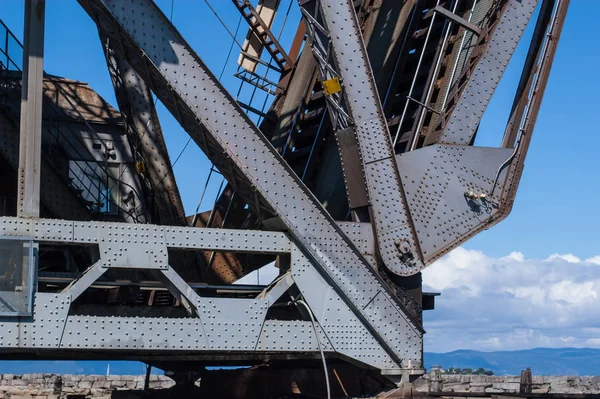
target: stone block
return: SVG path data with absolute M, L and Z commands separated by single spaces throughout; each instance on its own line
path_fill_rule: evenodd
M 487 391 L 485 391 L 487 387 L 487 386 L 475 386 L 471 385 L 469 389 L 469 392 L 478 393 L 482 393 Z M 489 386 L 490 387 L 491 387 L 491 383 Z
M 503 390 L 501 391 L 510 392 L 518 392 L 520 388 L 520 384 L 518 383 L 494 383 L 492 388 Z
M 484 392 L 487 393 L 502 393 L 506 392 L 502 389 L 495 387 L 487 387 L 489 388 L 485 388 Z
M 457 383 L 448 383 L 444 382 L 443 387 L 443 391 L 448 392 L 467 392 L 469 388 L 469 384 Z
M 152 379 L 149 383 L 149 388 L 152 389 L 162 388 L 162 381 L 157 381 L 159 380 L 152 381 Z
M 520 380 L 521 382 L 520 376 L 505 376 L 504 378 L 504 382 L 507 383 L 520 383 Z
M 15 378 L 14 374 L 3 374 L 2 377 L 3 380 L 11 380 Z
M 164 388 L 170 388 L 176 385 L 175 381 L 174 381 L 171 379 L 166 379 L 168 380 L 161 381 L 161 386 Z M 198 380 L 194 383 L 196 386 L 200 386 L 200 380 Z
M 27 386 L 29 382 L 23 379 L 14 379 L 10 382 L 11 384 L 11 386 Z
M 92 383 L 92 388 L 95 389 L 106 389 L 110 388 L 111 384 L 111 382 L 106 380 L 97 380 Z
M 468 381 L 472 384 L 476 384 L 474 383 L 480 384 L 489 383 L 487 379 L 487 376 L 481 375 L 472 375 L 474 376 L 470 376 L 470 380 Z
M 104 389 L 99 389 L 93 388 L 89 391 L 93 398 L 94 397 L 99 396 L 103 396 L 107 394 L 110 394 L 110 390 Z
M 110 380 L 112 381 L 108 381 L 110 385 L 111 388 L 118 388 L 125 387 L 126 385 L 126 381 L 118 380 Z
M 535 384 L 543 384 L 544 382 L 544 377 L 542 376 L 534 376 L 536 375 L 532 376 L 532 383 Z
M 471 382 L 470 385 L 472 387 L 492 387 L 493 385 L 491 382 L 483 381 L 479 382 Z
M 22 395 L 28 395 L 28 391 L 26 387 L 21 387 L 10 387 L 10 389 L 6 392 L 11 395 L 11 398 L 15 396 Z
M 532 387 L 532 393 L 548 393 L 550 389 L 550 384 L 534 384 Z
M 442 375 L 442 380 L 444 384 L 449 383 L 453 384 L 456 383 L 461 383 L 461 375 L 455 375 L 449 374 L 451 375 Z
M 580 394 L 584 391 L 581 386 L 574 386 L 565 384 L 563 385 L 559 385 L 551 384 L 550 386 L 549 393 L 570 394 Z
M 82 380 L 84 381 L 80 381 L 77 386 L 78 388 L 89 389 L 92 387 L 93 382 L 88 380 Z

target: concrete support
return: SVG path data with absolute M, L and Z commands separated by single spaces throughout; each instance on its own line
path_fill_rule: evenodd
M 42 118 L 44 35 L 45 0 L 26 0 L 25 5 L 24 39 L 21 114 L 20 121 L 20 149 L 18 183 L 18 201 L 17 214 L 21 217 L 39 217 L 40 205 L 41 126 Z

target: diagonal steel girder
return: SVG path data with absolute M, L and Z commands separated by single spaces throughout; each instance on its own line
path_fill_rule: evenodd
M 411 317 L 321 205 L 287 165 L 268 141 L 249 119 L 156 5 L 151 0 L 133 0 L 125 2 L 114 0 L 78 0 L 100 29 L 114 40 L 120 40 L 127 54 L 122 54 L 137 71 L 194 140 L 220 168 L 227 178 L 234 182 L 237 175 L 242 176 L 236 183 L 245 186 L 247 190 L 240 190 L 246 199 L 253 192 L 277 214 L 286 225 L 291 235 L 311 261 L 391 357 L 403 368 L 421 368 L 422 328 Z M 386 306 L 372 306 L 376 297 Z
M 153 216 L 157 216 L 158 220 L 152 222 L 158 224 L 183 226 L 187 225 L 185 212 L 182 201 L 173 172 L 162 130 L 150 90 L 134 69 L 117 53 L 113 49 L 119 43 L 112 43 L 99 32 L 101 41 L 120 111 L 125 121 L 133 146 L 142 158 L 143 166 L 138 171 L 140 178 L 149 181 L 149 186 L 144 191 L 153 190 L 146 197 L 154 197 L 154 208 L 149 213 Z M 151 202 L 147 200 L 147 206 L 151 206 Z
M 468 76 L 468 82 L 463 90 L 455 94 L 459 101 L 449 114 L 439 137 L 433 136 L 425 143 L 430 145 L 432 141 L 442 144 L 449 144 L 468 145 L 473 139 L 485 111 L 531 18 L 534 12 L 539 0 L 508 0 L 497 12 L 502 14 L 499 19 L 479 41 L 483 41 L 479 50 L 483 53 L 473 70 L 464 71 Z
M 360 163 L 368 197 L 369 211 L 378 243 L 379 254 L 386 268 L 399 275 L 412 275 L 424 267 L 423 258 L 411 216 L 406 203 L 406 197 L 396 163 L 391 137 L 385 118 L 355 11 L 353 1 L 325 0 L 312 0 L 312 2 L 300 1 L 307 25 L 317 25 L 321 19 L 324 26 L 316 28 L 321 31 L 327 31 L 335 60 L 334 65 L 320 68 L 322 80 L 328 79 L 325 72 L 334 68 L 342 81 L 345 102 L 353 123 L 349 128 L 356 139 L 361 159 L 343 159 L 346 180 L 359 178 L 355 176 L 346 176 L 351 167 L 348 163 Z M 311 46 L 316 58 L 321 58 L 322 62 L 329 62 L 319 56 L 319 42 L 314 40 Z

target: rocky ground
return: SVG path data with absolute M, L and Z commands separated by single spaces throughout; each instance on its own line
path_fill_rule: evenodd
M 2 374 L 0 381 L 0 399 L 110 399 L 113 391 L 142 390 L 144 386 L 144 376 L 108 376 L 33 374 L 18 375 Z M 482 392 L 496 394 L 511 392 L 518 392 L 520 377 L 508 376 L 448 375 L 442 375 L 442 392 Z M 533 376 L 533 384 L 532 389 L 534 393 L 600 393 L 600 376 L 594 377 L 560 376 Z M 151 389 L 163 389 L 172 387 L 174 384 L 172 380 L 164 376 L 152 375 L 149 383 Z M 431 389 L 430 376 L 426 375 L 415 382 L 415 387 L 418 391 L 425 392 Z
M 447 392 L 478 392 L 493 393 L 518 392 L 520 384 L 520 376 L 493 376 L 471 375 L 442 375 L 442 391 Z M 532 376 L 532 393 L 600 393 L 600 376 Z M 429 374 L 416 381 L 416 389 L 420 391 L 429 391 L 431 384 Z

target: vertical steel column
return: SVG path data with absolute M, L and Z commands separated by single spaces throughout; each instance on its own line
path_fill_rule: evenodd
M 18 203 L 17 216 L 22 217 L 39 217 L 40 199 L 41 134 L 42 112 L 43 64 L 45 0 L 26 0 L 25 5 L 24 39 L 20 131 L 20 144 L 18 190 Z

